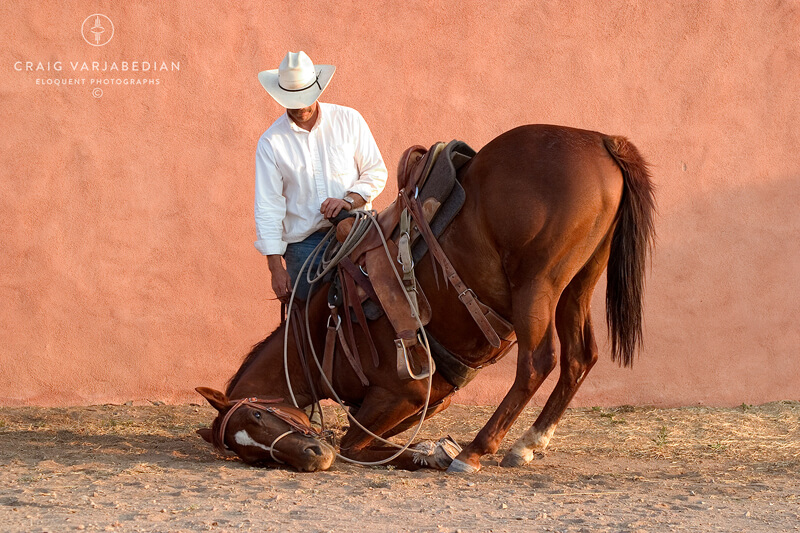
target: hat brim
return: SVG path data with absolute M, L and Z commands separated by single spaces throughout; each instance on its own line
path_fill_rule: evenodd
M 332 65 L 315 65 L 315 69 L 318 75 L 318 79 L 319 85 L 315 83 L 310 87 L 301 91 L 287 91 L 280 87 L 278 79 L 278 69 L 262 71 L 258 75 L 258 79 L 267 92 L 275 99 L 278 104 L 287 109 L 301 109 L 310 106 L 318 99 L 325 89 L 333 76 L 336 67 Z

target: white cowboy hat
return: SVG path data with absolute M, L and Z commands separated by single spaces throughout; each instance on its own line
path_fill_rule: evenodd
M 277 70 L 269 70 L 263 71 L 258 74 L 259 81 L 269 94 L 283 107 L 289 109 L 301 109 L 312 105 L 320 96 L 330 81 L 336 67 L 332 65 L 315 65 L 304 51 L 296 52 L 288 52 Z

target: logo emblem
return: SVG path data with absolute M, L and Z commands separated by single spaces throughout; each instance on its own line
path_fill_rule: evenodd
M 109 43 L 114 34 L 114 26 L 109 17 L 99 13 L 88 16 L 84 21 L 81 29 L 84 40 L 90 45 L 99 47 Z

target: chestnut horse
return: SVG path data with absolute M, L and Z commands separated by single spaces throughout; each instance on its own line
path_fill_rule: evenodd
M 631 366 L 642 336 L 642 303 L 645 264 L 654 239 L 654 196 L 647 165 L 635 147 L 624 138 L 552 125 L 527 125 L 508 131 L 488 143 L 458 174 L 466 193 L 465 205 L 438 240 L 457 271 L 481 301 L 513 324 L 519 344 L 514 382 L 490 420 L 450 465 L 449 471 L 478 471 L 482 455 L 495 453 L 513 423 L 557 363 L 556 338 L 560 341 L 560 379 L 532 427 L 514 443 L 501 462 L 505 466 L 526 465 L 537 451 L 544 450 L 566 408 L 599 356 L 589 310 L 593 291 L 603 271 L 607 269 L 606 314 L 612 346 L 611 357 L 621 365 Z M 226 394 L 208 389 L 198 389 L 221 412 L 205 438 L 227 446 L 249 462 L 270 461 L 282 444 L 301 457 L 315 456 L 286 439 L 274 444 L 275 437 L 292 429 L 276 418 L 266 425 L 263 417 L 253 418 L 257 410 L 246 406 L 227 418 L 227 429 L 219 431 L 220 423 L 237 399 L 252 397 L 271 399 L 289 398 L 284 372 L 283 356 L 284 324 L 253 349 L 228 385 Z M 352 408 L 359 423 L 375 434 L 387 438 L 413 426 L 421 417 L 429 382 L 397 378 L 393 329 L 385 317 L 370 323 L 370 331 L 380 354 L 380 366 L 374 366 L 366 340 L 356 332 L 363 370 L 369 382 L 365 386 L 343 358 L 337 358 L 333 375 L 333 387 Z M 445 347 L 470 367 L 477 368 L 497 355 L 451 287 L 436 282 L 433 262 L 424 260 L 416 266 L 417 278 L 431 304 L 432 318 L 426 329 Z M 340 444 L 341 456 L 360 461 L 378 461 L 396 454 L 396 448 L 377 444 L 373 437 L 352 423 Z M 288 365 L 296 400 L 301 408 L 313 403 L 312 387 L 323 398 L 328 392 L 313 364 L 308 384 L 292 338 L 289 334 Z M 321 353 L 326 330 L 326 290 L 318 291 L 309 302 L 308 325 L 317 353 Z M 429 417 L 447 407 L 454 388 L 435 372 L 431 380 Z M 400 468 L 419 469 L 412 450 L 406 450 L 391 462 Z M 325 459 L 298 460 L 299 470 L 326 468 L 328 450 L 321 451 Z

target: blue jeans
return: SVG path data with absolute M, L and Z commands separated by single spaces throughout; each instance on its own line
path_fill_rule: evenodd
M 300 272 L 300 269 L 316 247 L 323 239 L 329 230 L 326 229 L 315 232 L 300 242 L 288 244 L 287 248 L 283 256 L 286 263 L 287 271 L 291 279 L 293 288 Z M 310 288 L 307 278 L 307 274 L 310 270 L 314 276 L 318 266 L 321 261 L 322 253 L 320 252 L 316 257 L 314 263 L 307 265 L 297 286 L 295 297 L 305 300 L 308 298 Z M 319 287 L 319 283 L 315 285 L 315 290 Z

